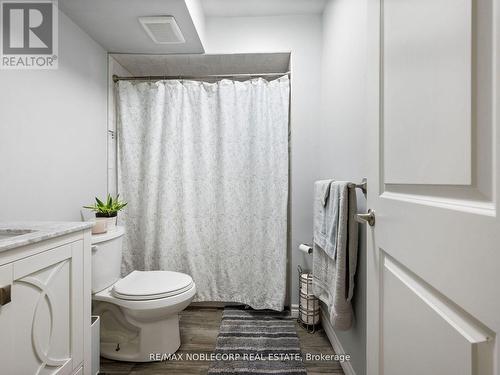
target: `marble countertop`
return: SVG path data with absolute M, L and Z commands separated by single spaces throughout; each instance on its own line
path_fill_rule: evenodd
M 92 227 L 94 223 L 90 222 L 0 222 L 0 252 L 35 243 L 74 232 L 81 231 Z

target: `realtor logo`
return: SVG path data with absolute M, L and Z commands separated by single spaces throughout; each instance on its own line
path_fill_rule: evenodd
M 58 49 L 57 30 L 58 13 L 56 0 L 24 1 L 11 1 L 1 1 L 1 43 L 0 68 L 5 69 L 58 69 Z

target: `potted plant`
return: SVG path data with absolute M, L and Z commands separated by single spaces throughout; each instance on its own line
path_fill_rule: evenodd
M 85 206 L 83 207 L 94 211 L 96 215 L 96 222 L 101 221 L 106 221 L 106 226 L 108 230 L 116 229 L 117 216 L 118 212 L 124 208 L 127 204 L 127 202 L 120 201 L 118 194 L 114 199 L 109 193 L 105 202 L 101 201 L 99 198 L 95 197 L 95 204 L 91 206 Z

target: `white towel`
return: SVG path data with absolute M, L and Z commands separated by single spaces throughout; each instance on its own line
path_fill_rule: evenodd
M 352 325 L 353 315 L 351 301 L 353 294 L 357 260 L 358 230 L 355 216 L 357 212 L 356 195 L 355 188 L 349 182 L 335 181 L 317 181 L 315 185 L 314 214 L 314 240 L 313 263 L 313 292 L 321 300 L 326 303 L 329 309 L 330 320 L 334 328 L 341 330 L 348 330 Z M 329 185 L 329 195 L 325 206 L 323 203 L 325 195 L 324 189 L 327 184 Z

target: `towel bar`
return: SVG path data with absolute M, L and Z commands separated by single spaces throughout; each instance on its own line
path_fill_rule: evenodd
M 367 194 L 367 179 L 365 178 L 363 178 L 361 183 L 357 184 L 353 183 L 349 185 L 351 187 L 360 188 L 364 194 Z

